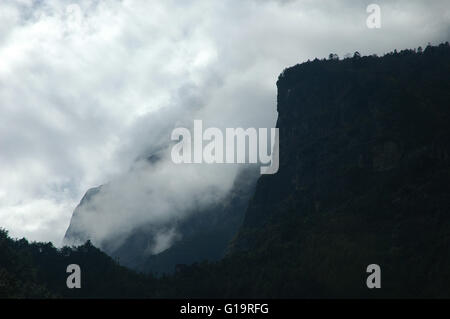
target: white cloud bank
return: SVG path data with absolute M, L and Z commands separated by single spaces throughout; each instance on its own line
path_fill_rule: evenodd
M 276 119 L 276 78 L 285 67 L 316 57 L 327 57 L 330 52 L 343 55 L 357 50 L 363 54 L 382 53 L 395 49 L 409 48 L 448 40 L 450 36 L 450 7 L 447 1 L 378 1 L 382 11 L 382 29 L 375 30 L 366 28 L 366 1 L 264 1 L 250 0 L 210 1 L 84 0 L 74 1 L 52 0 L 2 0 L 0 4 L 0 226 L 8 229 L 13 236 L 60 243 L 74 208 L 86 190 L 111 180 L 117 180 L 122 193 L 130 178 L 125 174 L 138 157 L 149 153 L 169 141 L 171 129 L 176 125 L 189 126 L 193 118 L 201 118 L 208 126 L 229 127 L 272 127 Z M 139 213 L 139 201 L 147 202 L 146 192 L 161 188 L 157 193 L 175 196 L 163 200 L 157 197 L 162 206 L 173 199 L 200 197 L 222 177 L 225 190 L 231 184 L 233 173 L 223 174 L 221 169 L 202 170 L 202 176 L 193 168 L 167 173 L 168 165 L 154 173 L 143 183 L 133 183 L 130 202 L 123 198 L 121 212 L 129 207 L 137 211 L 126 218 L 111 219 L 100 227 L 99 236 L 109 234 L 120 226 L 121 232 L 140 223 L 147 213 Z M 183 184 L 191 181 L 191 187 L 171 186 L 166 179 L 174 173 Z M 173 212 L 173 208 L 153 207 L 151 216 Z

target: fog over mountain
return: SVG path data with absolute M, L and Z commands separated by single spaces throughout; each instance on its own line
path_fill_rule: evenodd
M 377 1 L 382 10 L 382 29 L 368 29 L 366 25 L 368 1 L 255 1 L 195 1 L 71 0 L 2 0 L 0 7 L 0 226 L 9 229 L 12 236 L 60 244 L 74 209 L 88 189 L 103 185 L 100 195 L 86 208 L 97 212 L 96 218 L 83 220 L 83 225 L 99 240 L 124 236 L 142 223 L 164 223 L 167 219 L 184 216 L 190 209 L 208 205 L 226 196 L 240 168 L 234 165 L 173 165 L 168 155 L 171 129 L 181 126 L 191 127 L 194 119 L 202 119 L 206 127 L 274 127 L 276 119 L 276 78 L 285 67 L 316 57 L 328 57 L 330 47 L 341 56 L 358 50 L 363 54 L 380 54 L 398 48 L 416 47 L 448 40 L 450 36 L 450 14 L 447 1 Z M 161 245 L 165 246 L 176 233 L 170 229 L 161 235 Z M 161 156 L 153 165 L 145 159 L 156 152 Z

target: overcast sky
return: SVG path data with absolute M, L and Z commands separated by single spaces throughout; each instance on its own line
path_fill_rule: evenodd
M 276 120 L 276 79 L 284 68 L 317 57 L 322 58 L 333 52 L 342 57 L 345 53 L 380 54 L 396 49 L 411 48 L 450 40 L 450 1 L 341 1 L 301 0 L 297 1 L 243 0 L 218 1 L 78 0 L 0 0 L 0 226 L 9 230 L 12 236 L 60 244 L 73 210 L 87 189 L 114 180 L 128 187 L 124 177 L 137 158 L 148 154 L 169 141 L 171 128 L 188 124 L 194 118 L 202 118 L 209 126 L 244 127 L 272 127 Z M 368 29 L 366 25 L 366 6 L 372 2 L 381 5 L 381 29 Z M 170 201 L 170 191 L 177 191 L 177 198 L 201 194 L 209 184 L 182 194 L 184 187 L 164 188 Z M 150 177 L 157 184 L 159 178 L 166 179 L 165 167 Z M 188 182 L 194 176 L 190 170 L 184 170 L 182 181 Z M 216 170 L 209 179 L 228 179 Z M 144 191 L 131 201 L 146 200 Z M 208 180 L 206 171 L 199 179 Z M 224 187 L 231 185 L 231 178 Z

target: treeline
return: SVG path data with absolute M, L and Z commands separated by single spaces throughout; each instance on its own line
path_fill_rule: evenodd
M 51 243 L 31 243 L 24 239 L 16 240 L 10 238 L 6 230 L 0 230 L 0 298 L 59 298 L 63 297 L 74 298 L 136 298 L 148 296 L 153 288 L 153 276 L 138 274 L 120 265 L 110 257 L 88 242 L 78 247 L 64 247 L 60 249 L 55 248 Z M 68 289 L 66 283 L 67 277 L 71 274 L 66 272 L 69 264 L 78 264 L 81 269 L 81 289 Z

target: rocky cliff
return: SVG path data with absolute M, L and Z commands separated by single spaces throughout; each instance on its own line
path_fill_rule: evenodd
M 278 126 L 280 130 L 280 168 L 277 175 L 260 177 L 238 238 L 232 244 L 232 253 L 277 258 L 283 262 L 270 261 L 264 264 L 279 278 L 271 279 L 281 286 L 279 294 L 289 295 L 295 290 L 299 294 L 314 296 L 449 296 L 447 287 L 450 281 L 450 48 L 447 42 L 437 47 L 428 47 L 424 50 L 394 52 L 380 58 L 374 56 L 362 57 L 358 55 L 344 60 L 316 60 L 286 69 L 280 76 L 278 82 Z M 372 293 L 365 285 L 366 267 L 370 264 L 380 264 L 383 274 L 383 289 Z M 293 280 L 304 286 L 288 288 Z

